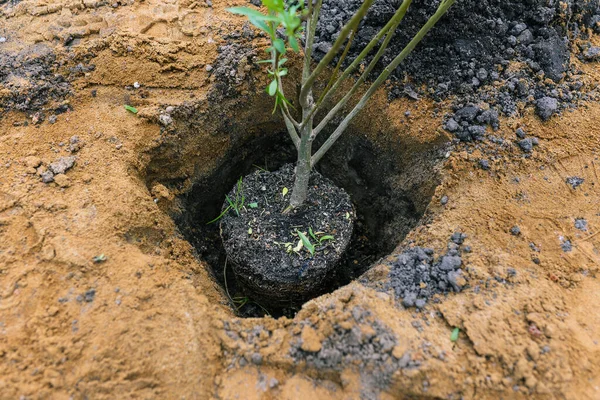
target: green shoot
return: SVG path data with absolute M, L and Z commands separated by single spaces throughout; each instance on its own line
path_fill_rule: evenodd
M 452 342 L 456 342 L 457 341 L 459 336 L 460 330 L 457 326 L 452 332 L 451 337 L 452 338 L 450 338 Z
M 138 112 L 138 111 L 135 107 L 128 105 L 124 105 L 124 108 L 128 111 L 134 114 L 137 114 Z
M 226 200 L 229 206 L 225 208 L 219 216 L 212 220 L 207 223 L 207 225 L 218 221 L 226 215 L 228 211 L 233 210 L 239 218 L 241 212 L 244 207 L 245 200 L 245 196 L 243 192 L 243 184 L 242 177 L 240 177 L 237 183 L 237 186 L 235 199 L 232 200 L 227 194 L 226 196 Z M 253 209 L 255 207 L 249 206 Z
M 307 249 L 309 251 L 311 255 L 314 255 L 315 251 L 315 247 L 310 241 L 304 233 L 297 230 L 297 234 L 298 234 L 301 240 L 301 242 Z

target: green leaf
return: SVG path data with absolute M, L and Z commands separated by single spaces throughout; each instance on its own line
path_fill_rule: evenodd
M 305 234 L 297 230 L 297 232 L 305 248 L 306 247 L 308 249 L 312 256 L 313 254 L 314 256 L 315 248 L 314 246 L 306 236 Z
M 314 233 L 311 226 L 310 228 L 309 226 L 309 234 L 315 241 L 319 241 L 318 240 Z
M 293 36 L 289 36 L 288 38 L 288 42 L 293 51 L 297 53 L 299 52 L 299 47 L 297 39 Z
M 452 332 L 451 337 L 452 338 L 450 338 L 452 342 L 456 342 L 458 339 L 460 330 L 457 326 Z
M 288 188 L 286 187 L 284 187 L 282 191 L 283 198 L 284 197 L 286 196 L 288 192 Z
M 334 236 L 330 235 L 326 235 L 322 236 L 319 240 L 319 242 L 322 242 L 328 240 L 334 240 Z
M 258 203 L 256 202 L 252 202 L 254 203 L 249 203 L 248 206 L 253 209 L 258 208 Z
M 273 41 L 273 46 L 280 54 L 284 54 L 286 51 L 285 47 L 285 43 L 282 39 L 278 38 L 274 40 Z
M 256 10 L 246 7 L 233 7 L 226 10 L 232 13 L 246 16 L 249 18 L 253 18 L 257 20 L 268 21 L 278 21 L 277 17 L 269 15 L 265 15 Z
M 267 60 L 263 60 L 257 61 L 254 63 L 258 64 L 271 63 L 273 63 L 273 60 L 271 59 Z
M 124 108 L 128 111 L 134 114 L 137 114 L 138 112 L 138 111 L 135 107 L 128 105 L 124 105 Z
M 288 60 L 287 58 L 280 58 L 278 62 L 278 67 L 280 67 L 284 65 Z
M 221 219 L 231 208 L 231 206 L 228 206 L 219 216 L 212 220 L 206 223 L 208 224 L 206 225 L 211 224 Z
M 278 76 L 281 77 L 286 76 L 288 73 L 288 69 L 286 68 L 281 69 L 278 73 Z
M 275 96 L 276 92 L 277 94 L 278 85 L 277 80 L 273 80 L 270 84 L 267 89 L 267 93 L 271 96 Z
M 285 102 L 286 104 L 294 109 L 296 108 L 286 99 L 284 95 L 279 91 L 278 90 L 277 97 L 280 101 L 281 102 Z
M 270 26 L 262 19 L 261 19 L 254 17 L 248 17 L 250 23 L 266 33 L 272 34 L 272 30 Z

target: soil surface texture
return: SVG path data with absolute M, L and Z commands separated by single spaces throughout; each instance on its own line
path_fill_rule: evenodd
M 194 227 L 215 217 L 236 180 L 252 170 L 252 163 L 269 170 L 284 165 L 255 159 L 261 147 L 244 147 L 286 133 L 280 117 L 272 114 L 272 100 L 264 91 L 268 77 L 259 63 L 268 42 L 242 18 L 228 13 L 226 7 L 249 5 L 246 0 L 83 0 L 0 0 L 0 399 L 34 399 L 238 399 L 596 399 L 600 398 L 600 225 L 600 103 L 597 98 L 599 80 L 600 14 L 597 1 L 461 1 L 355 120 L 344 139 L 319 168 L 335 170 L 329 178 L 349 193 L 364 211 L 371 200 L 376 209 L 355 223 L 376 231 L 373 215 L 390 215 L 384 199 L 401 205 L 399 223 L 385 224 L 369 238 L 398 238 L 358 279 L 305 303 L 293 317 L 240 318 L 195 238 Z M 335 30 L 358 1 L 328 1 L 317 46 L 327 46 Z M 435 7 L 435 0 L 414 1 L 393 47 L 397 48 Z M 364 26 L 373 32 L 399 2 L 379 1 Z M 189 211 L 210 184 L 218 194 L 192 215 Z M 291 56 L 289 77 L 298 76 L 302 65 L 299 57 Z M 285 93 L 294 93 L 296 82 L 289 78 Z M 278 146 L 272 152 L 289 152 L 289 146 Z M 389 149 L 395 157 L 375 158 Z M 366 186 L 370 195 L 356 196 Z M 226 163 L 237 152 L 236 163 Z
M 221 234 L 227 257 L 244 291 L 255 301 L 267 309 L 272 308 L 297 307 L 310 298 L 328 292 L 342 257 L 350 242 L 352 235 L 355 214 L 349 195 L 315 171 L 311 174 L 307 202 L 297 209 L 284 213 L 289 203 L 290 189 L 294 184 L 294 165 L 288 164 L 274 172 L 258 171 L 246 177 L 232 189 L 224 206 L 225 214 L 221 221 Z M 241 209 L 237 211 L 231 207 L 229 201 Z

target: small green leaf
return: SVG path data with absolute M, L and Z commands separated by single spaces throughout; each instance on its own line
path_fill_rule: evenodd
M 452 332 L 451 337 L 452 338 L 450 338 L 452 342 L 456 342 L 458 339 L 460 330 L 457 326 Z
M 219 220 L 231 209 L 231 205 L 227 207 L 219 216 L 212 220 L 208 222 L 206 223 L 208 224 L 206 225 L 211 224 Z
M 258 28 L 263 31 L 270 34 L 272 33 L 272 29 L 267 25 L 263 19 L 261 19 L 254 17 L 248 17 L 250 23 Z
M 288 74 L 288 69 L 286 68 L 281 69 L 278 73 L 278 76 L 281 77 L 282 77 Z
M 267 59 L 269 60 L 261 60 L 254 63 L 258 64 L 269 63 L 273 63 L 273 60 L 271 59 Z
M 348 221 L 350 218 L 350 213 L 348 212 L 347 211 L 345 217 Z
M 308 249 L 312 256 L 315 252 L 315 248 L 314 246 L 306 236 L 305 234 L 297 230 L 297 232 L 304 246 Z
M 254 203 L 249 203 L 248 205 L 249 207 L 254 209 L 258 207 L 258 203 L 256 202 L 252 202 Z
M 248 235 L 252 235 L 253 231 L 251 227 L 248 229 Z
M 95 263 L 99 263 L 103 262 L 107 260 L 107 258 L 104 254 L 100 254 L 100 255 L 93 257 L 92 260 Z
M 138 112 L 138 111 L 135 107 L 128 105 L 124 105 L 124 108 L 128 111 L 134 114 L 137 114 Z
M 322 236 L 319 240 L 319 242 L 322 242 L 328 240 L 334 240 L 334 236 L 330 235 L 326 235 Z
M 288 191 L 289 191 L 287 187 L 284 187 L 282 191 L 283 198 L 284 197 L 287 195 Z
M 287 58 L 283 58 L 279 59 L 278 63 L 278 67 L 280 67 L 284 65 L 288 60 Z
M 247 16 L 248 18 L 252 18 L 257 20 L 268 21 L 278 21 L 277 17 L 269 15 L 265 15 L 256 10 L 246 7 L 233 7 L 226 10 L 232 13 Z
M 293 36 L 289 36 L 288 41 L 289 44 L 293 51 L 297 53 L 299 52 L 299 47 L 297 39 Z
M 278 85 L 277 80 L 273 80 L 269 85 L 267 89 L 267 93 L 271 96 L 275 96 L 276 92 L 277 94 Z
M 309 234 L 315 241 L 319 241 L 318 240 L 314 233 L 311 226 L 310 228 L 309 226 Z
M 280 54 L 284 54 L 286 50 L 285 49 L 285 43 L 282 39 L 278 38 L 273 41 L 273 46 Z

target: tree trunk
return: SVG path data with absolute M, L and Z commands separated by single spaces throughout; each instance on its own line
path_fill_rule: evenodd
M 308 193 L 309 180 L 312 168 L 311 164 L 312 150 L 312 145 L 313 139 L 311 134 L 312 128 L 312 120 L 306 126 L 301 134 L 300 146 L 298 150 L 298 157 L 295 170 L 295 180 L 290 199 L 290 207 L 293 209 L 300 207 L 306 201 Z

